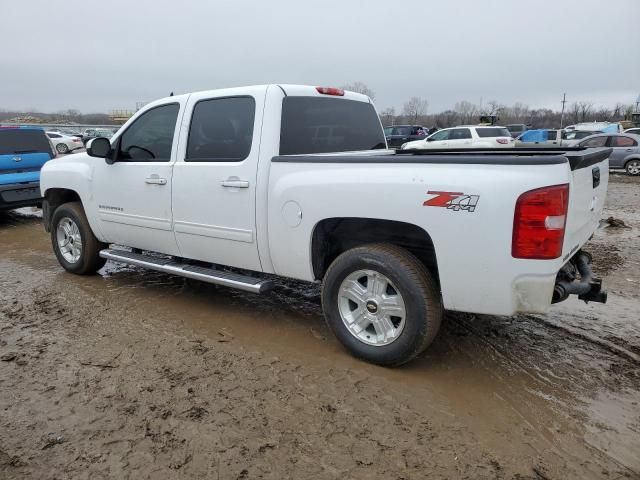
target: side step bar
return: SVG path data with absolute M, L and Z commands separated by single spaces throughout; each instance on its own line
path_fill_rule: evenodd
M 223 271 L 216 269 L 180 263 L 168 257 L 159 257 L 115 249 L 106 249 L 99 252 L 100 257 L 117 262 L 138 266 L 158 271 L 215 284 L 238 289 L 254 293 L 263 293 L 272 289 L 274 285 L 272 281 L 236 273 Z

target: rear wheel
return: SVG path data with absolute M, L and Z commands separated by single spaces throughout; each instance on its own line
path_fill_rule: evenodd
M 100 257 L 98 252 L 107 246 L 97 240 L 90 227 L 84 211 L 80 202 L 70 202 L 59 206 L 53 214 L 51 228 L 51 239 L 54 252 L 60 264 L 69 272 L 82 275 L 94 273 L 105 265 L 106 260 Z
M 631 159 L 633 160 L 628 161 L 625 166 L 625 169 L 629 175 L 634 175 L 632 176 L 640 175 L 640 160 L 636 159 Z
M 330 328 L 351 353 L 370 362 L 386 366 L 395 366 L 408 362 L 428 347 L 438 332 L 442 317 L 442 307 L 440 295 L 431 275 L 421 262 L 408 251 L 390 244 L 373 244 L 351 249 L 339 256 L 330 266 L 323 282 L 322 301 L 325 317 Z
M 62 143 L 58 143 L 55 147 L 58 153 L 65 154 L 69 152 L 69 148 L 66 144 Z

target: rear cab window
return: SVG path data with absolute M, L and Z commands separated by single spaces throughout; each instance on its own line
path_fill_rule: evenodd
M 53 157 L 54 156 L 48 139 L 43 130 L 35 129 L 11 128 L 0 128 L 0 155 L 28 154 L 29 153 L 46 153 Z
M 280 155 L 289 155 L 358 151 L 386 148 L 385 136 L 377 114 L 371 103 L 344 99 L 292 96 L 283 98 L 280 140 Z

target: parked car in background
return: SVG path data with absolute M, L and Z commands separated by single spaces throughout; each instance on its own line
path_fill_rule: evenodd
M 71 136 L 58 132 L 47 131 L 46 134 L 51 141 L 56 151 L 61 154 L 65 154 L 73 151 L 79 149 L 83 149 L 83 143 L 80 138 Z
M 512 137 L 515 138 L 519 136 L 526 131 L 530 129 L 530 126 L 526 124 L 508 124 L 510 125 L 506 125 L 506 127 Z
M 624 133 L 629 134 L 631 134 L 640 135 L 640 128 L 636 127 L 634 128 L 630 128 L 624 131 Z
M 397 125 L 393 126 L 384 127 L 384 132 L 389 148 L 398 148 L 404 143 L 411 141 L 423 139 L 429 134 L 429 129 L 419 125 Z
M 554 129 L 532 129 L 524 132 L 515 139 L 515 146 L 528 147 L 534 145 L 547 145 L 551 146 L 556 145 L 560 145 L 562 140 L 562 131 Z
M 94 138 L 102 137 L 106 138 L 110 138 L 114 135 L 115 131 L 111 129 L 87 129 L 83 134 L 82 138 L 82 142 L 85 147 L 88 141 Z
M 423 140 L 419 140 L 406 143 L 401 146 L 401 149 L 444 149 L 467 148 L 509 148 L 514 146 L 515 140 L 510 136 L 509 132 L 505 127 L 493 126 L 458 126 L 460 127 L 448 128 L 439 130 Z
M 0 127 L 0 210 L 10 209 L 27 206 L 39 206 L 42 201 L 40 193 L 40 170 L 45 163 L 56 156 L 54 147 L 42 128 L 34 127 Z
M 609 147 L 613 150 L 609 157 L 609 168 L 616 168 L 625 169 L 629 175 L 640 175 L 640 136 L 626 133 L 620 134 L 600 134 L 590 136 L 577 143 L 577 146 L 584 147 Z
M 582 131 L 589 131 L 605 133 L 622 133 L 623 129 L 621 124 L 616 122 L 583 122 L 571 126 L 571 130 Z M 569 127 L 565 128 L 569 130 Z
M 576 130 L 572 130 L 566 131 L 562 131 L 562 145 L 567 146 L 576 146 L 579 142 L 581 140 L 588 137 L 603 132 L 596 131 Z

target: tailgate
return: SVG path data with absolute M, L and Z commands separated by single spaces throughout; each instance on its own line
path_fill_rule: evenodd
M 10 154 L 0 155 L 0 185 L 38 181 L 39 179 L 39 173 L 42 167 L 50 158 L 49 153 L 24 153 L 20 154 Z
M 568 213 L 563 252 L 563 260 L 568 260 L 592 235 L 597 230 L 606 198 L 609 172 L 609 164 L 608 159 L 611 152 L 610 148 L 595 148 L 577 152 L 568 152 L 564 155 L 569 159 L 571 170 L 571 180 Z

